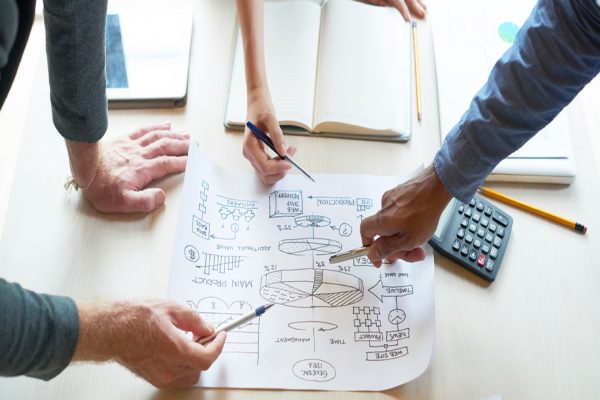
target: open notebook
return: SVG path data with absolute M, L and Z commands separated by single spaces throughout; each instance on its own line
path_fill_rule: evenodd
M 270 90 L 279 121 L 286 133 L 307 134 L 311 133 L 329 136 L 397 141 L 405 141 L 410 138 L 411 78 L 411 54 L 409 26 L 394 8 L 373 6 L 350 0 L 329 0 L 322 5 L 311 1 L 288 0 L 265 3 L 265 42 L 266 64 Z M 243 129 L 246 117 L 246 90 L 242 38 L 239 31 L 225 120 L 226 127 Z

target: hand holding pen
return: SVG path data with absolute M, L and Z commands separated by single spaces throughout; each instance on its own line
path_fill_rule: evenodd
M 263 184 L 267 185 L 271 185 L 283 178 L 293 166 L 277 157 L 270 157 L 263 142 L 256 138 L 249 128 L 245 128 L 243 151 L 244 156 L 252 165 Z M 283 134 L 272 109 L 266 106 L 249 106 L 249 111 L 248 118 L 261 128 L 268 133 L 273 142 L 278 154 L 289 155 L 294 156 L 297 150 L 294 146 L 286 147 Z

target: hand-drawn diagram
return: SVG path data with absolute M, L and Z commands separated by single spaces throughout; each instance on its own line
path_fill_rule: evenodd
M 199 253 L 197 249 L 197 248 L 192 245 L 187 245 L 184 249 L 184 254 L 187 260 L 191 262 L 196 262 L 199 258 Z
M 312 237 L 306 237 L 280 240 L 279 245 L 279 250 L 285 253 L 293 255 L 325 255 L 337 253 L 341 250 L 342 245 L 339 241 L 332 239 L 315 237 L 315 228 L 320 228 L 329 226 L 331 221 L 328 217 L 317 215 L 302 215 L 294 218 L 296 226 L 307 228 L 312 228 Z
M 359 212 L 365 211 L 371 209 L 373 205 L 373 200 L 369 198 L 363 198 L 359 197 L 355 198 L 349 197 L 318 196 L 317 196 L 308 195 L 308 198 L 317 202 L 317 206 L 356 206 L 356 211 Z
M 256 215 L 257 203 L 256 201 L 248 200 L 241 200 L 228 198 L 224 196 L 216 195 L 219 199 L 218 203 L 219 207 L 219 212 L 221 219 L 225 220 L 230 217 L 235 221 L 239 221 L 243 217 L 244 221 L 248 223 L 252 221 Z
M 332 380 L 336 375 L 336 371 L 332 364 L 326 361 L 318 359 L 305 359 L 297 362 L 292 366 L 292 371 L 295 376 L 303 380 L 307 381 L 324 382 Z
M 188 306 L 195 310 L 205 319 L 211 323 L 217 328 L 221 325 L 236 319 L 254 309 L 251 305 L 244 301 L 235 301 L 228 305 L 224 300 L 216 297 L 207 297 L 196 302 L 189 300 L 187 302 Z M 252 320 L 247 323 L 232 330 L 227 333 L 227 338 L 223 353 L 240 353 L 244 354 L 255 355 L 258 363 L 259 353 L 259 345 L 260 317 Z
M 354 339 L 357 342 L 368 342 L 370 348 L 382 348 L 382 350 L 372 351 L 366 352 L 366 361 L 381 361 L 395 359 L 404 356 L 408 354 L 408 346 L 399 347 L 399 341 L 410 337 L 409 332 L 409 328 L 400 329 L 399 325 L 403 322 L 406 316 L 403 310 L 396 308 L 389 312 L 388 319 L 395 326 L 396 330 L 386 331 L 385 338 L 381 330 L 380 308 L 367 306 L 363 307 L 357 307 L 353 307 L 355 332 Z
M 269 188 L 261 185 L 255 176 L 229 172 L 201 155 L 194 146 L 190 146 L 170 275 L 169 297 L 189 307 L 217 327 L 236 319 L 267 303 L 275 304 L 268 312 L 229 332 L 223 352 L 210 369 L 201 375 L 198 385 L 205 387 L 270 388 L 325 390 L 383 390 L 406 382 L 425 369 L 431 357 L 433 334 L 433 256 L 427 247 L 427 259 L 411 266 L 399 261 L 376 270 L 366 256 L 335 264 L 328 263 L 331 255 L 358 247 L 361 242 L 359 224 L 377 210 L 382 193 L 402 181 L 402 177 L 322 175 L 314 183 L 292 173 Z
M 299 215 L 303 213 L 302 191 L 298 190 L 279 190 L 271 193 L 269 197 L 269 218 L 291 217 Z
M 261 286 L 260 293 L 267 301 L 287 306 L 304 308 L 309 307 L 339 307 L 353 304 L 362 299 L 363 295 L 363 283 L 361 279 L 349 274 L 329 270 L 307 269 L 275 271 L 268 273 L 261 278 Z
M 224 273 L 240 267 L 241 262 L 246 258 L 245 256 L 227 255 L 222 255 L 206 253 L 202 253 L 204 256 L 204 262 L 200 265 L 196 265 L 197 268 L 203 269 L 204 274 L 209 275 L 213 271 L 223 274 Z M 196 259 L 196 262 L 199 258 L 199 255 Z
M 202 188 L 200 192 L 200 200 L 198 204 L 198 209 L 200 216 L 192 215 L 192 229 L 193 233 L 202 238 L 208 240 L 210 236 L 210 224 L 204 220 L 204 216 L 207 210 L 206 206 L 207 200 L 207 195 L 209 188 L 209 184 L 204 180 L 202 180 Z

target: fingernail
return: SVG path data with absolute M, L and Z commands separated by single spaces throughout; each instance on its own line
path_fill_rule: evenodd
M 171 127 L 171 121 L 165 121 L 164 124 L 165 125 L 169 127 Z

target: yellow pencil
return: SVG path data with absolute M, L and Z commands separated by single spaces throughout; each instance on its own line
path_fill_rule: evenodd
M 582 224 L 557 215 L 528 204 L 488 188 L 484 187 L 479 188 L 480 193 L 489 197 L 532 213 L 570 228 L 582 233 L 586 233 L 587 227 Z
M 412 21 L 412 33 L 413 55 L 413 59 L 415 79 L 416 89 L 416 99 L 417 113 L 418 121 L 421 121 L 422 111 L 421 88 L 420 76 L 419 51 L 417 32 L 417 25 L 416 21 Z

